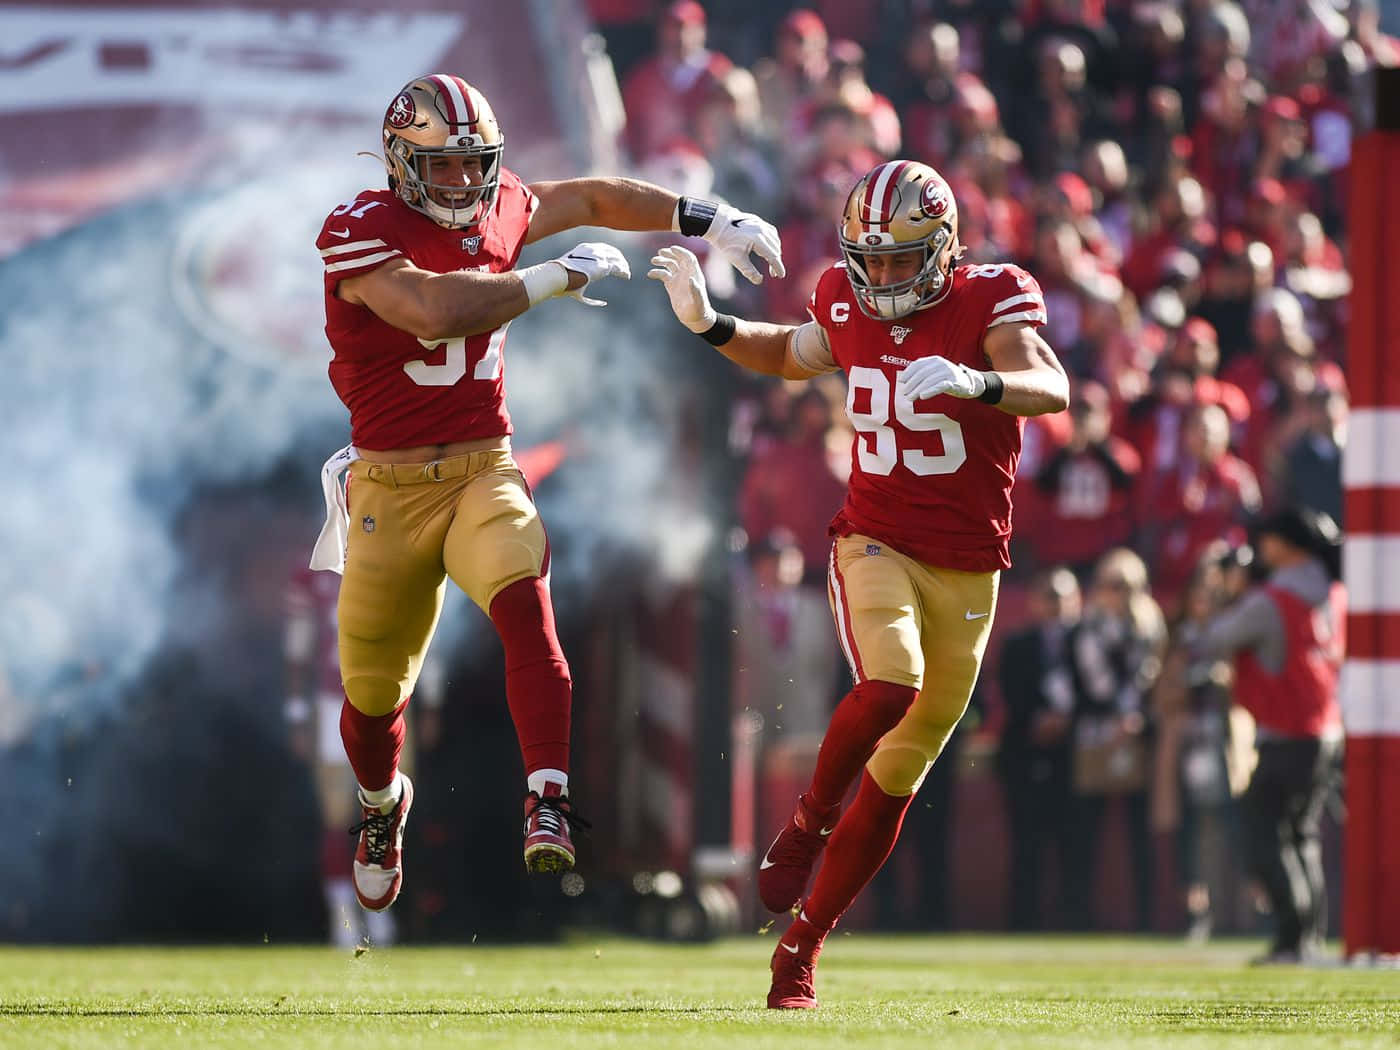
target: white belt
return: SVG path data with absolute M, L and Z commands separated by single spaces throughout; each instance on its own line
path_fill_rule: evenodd
M 354 445 L 348 445 L 332 455 L 323 466 L 321 474 L 326 510 L 326 519 L 312 552 L 309 567 L 314 570 L 328 570 L 343 574 L 349 522 L 348 508 L 342 476 L 352 463 L 361 457 Z

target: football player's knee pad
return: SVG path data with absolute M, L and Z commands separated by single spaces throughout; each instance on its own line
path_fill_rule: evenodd
M 380 717 L 391 713 L 407 696 L 404 684 L 398 681 L 368 676 L 358 676 L 343 680 L 343 684 L 347 698 L 353 707 L 367 716 Z
M 872 679 L 858 683 L 852 691 L 862 707 L 871 711 L 874 719 L 885 727 L 885 732 L 893 728 L 902 720 L 918 695 L 914 687 L 881 680 Z
M 933 764 L 934 758 L 919 748 L 902 745 L 880 746 L 865 766 L 871 777 L 884 793 L 894 796 L 904 796 L 916 793 Z

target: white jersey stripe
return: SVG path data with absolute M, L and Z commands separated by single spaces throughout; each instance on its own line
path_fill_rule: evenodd
M 385 247 L 387 243 L 380 239 L 371 239 L 335 245 L 321 250 L 321 256 L 328 257 L 374 248 Z
M 399 251 L 395 249 L 368 256 L 346 260 L 326 266 L 326 272 L 331 273 L 347 269 L 364 266 L 383 261 L 401 255 Z
M 1047 314 L 1042 310 L 1031 310 L 1010 314 L 1005 314 L 995 318 L 987 325 L 988 329 L 1002 324 L 1021 321 L 1044 323 L 1048 322 Z
M 1012 306 L 1024 304 L 1034 304 L 1043 309 L 1042 297 L 1035 293 L 1027 293 L 1010 297 L 997 302 L 992 309 L 993 314 L 998 313 Z

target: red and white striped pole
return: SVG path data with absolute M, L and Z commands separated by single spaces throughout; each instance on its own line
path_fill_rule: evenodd
M 1346 799 L 1348 816 L 1344 842 L 1343 935 L 1347 957 L 1400 954 L 1400 361 L 1388 354 L 1400 348 L 1400 176 L 1400 70 L 1378 70 L 1378 129 L 1357 139 L 1352 153 L 1352 184 L 1348 208 L 1353 284 L 1347 368 L 1352 407 L 1343 468 L 1346 513 L 1345 580 L 1349 593 L 1348 656 L 1342 680 L 1342 706 L 1346 735 Z

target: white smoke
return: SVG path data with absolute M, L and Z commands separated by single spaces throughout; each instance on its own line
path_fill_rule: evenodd
M 313 480 L 323 457 L 348 435 L 347 419 L 326 378 L 320 267 L 313 241 L 323 215 L 379 174 L 363 161 L 352 167 L 310 164 L 222 192 L 129 208 L 0 263 L 0 375 L 0 460 L 13 470 L 10 503 L 0 519 L 1 667 L 10 675 L 13 697 L 0 729 L 14 737 L 52 699 L 54 683 L 78 666 L 100 670 L 78 697 L 97 708 L 118 702 L 122 689 L 173 634 L 220 649 L 221 608 L 218 566 L 184 567 L 171 525 L 197 489 L 212 484 L 252 484 L 291 454 Z M 517 449 L 560 438 L 571 454 L 538 493 L 556 553 L 552 582 L 566 614 L 580 612 L 602 553 L 633 550 L 665 576 L 691 575 L 712 534 L 698 480 L 678 456 L 678 427 L 688 396 L 685 354 L 702 352 L 673 322 L 661 291 L 640 278 L 599 287 L 610 306 L 594 310 L 567 299 L 542 305 L 513 324 L 506 352 L 507 400 L 517 424 Z M 556 255 L 575 243 L 567 233 L 531 249 L 531 258 Z M 632 239 L 632 269 L 644 272 L 648 244 Z M 448 617 L 441 646 L 468 630 Z M 316 507 L 307 507 L 306 549 L 314 541 Z M 202 586 L 174 588 L 181 575 L 210 581 Z M 266 655 L 225 653 L 233 661 Z

